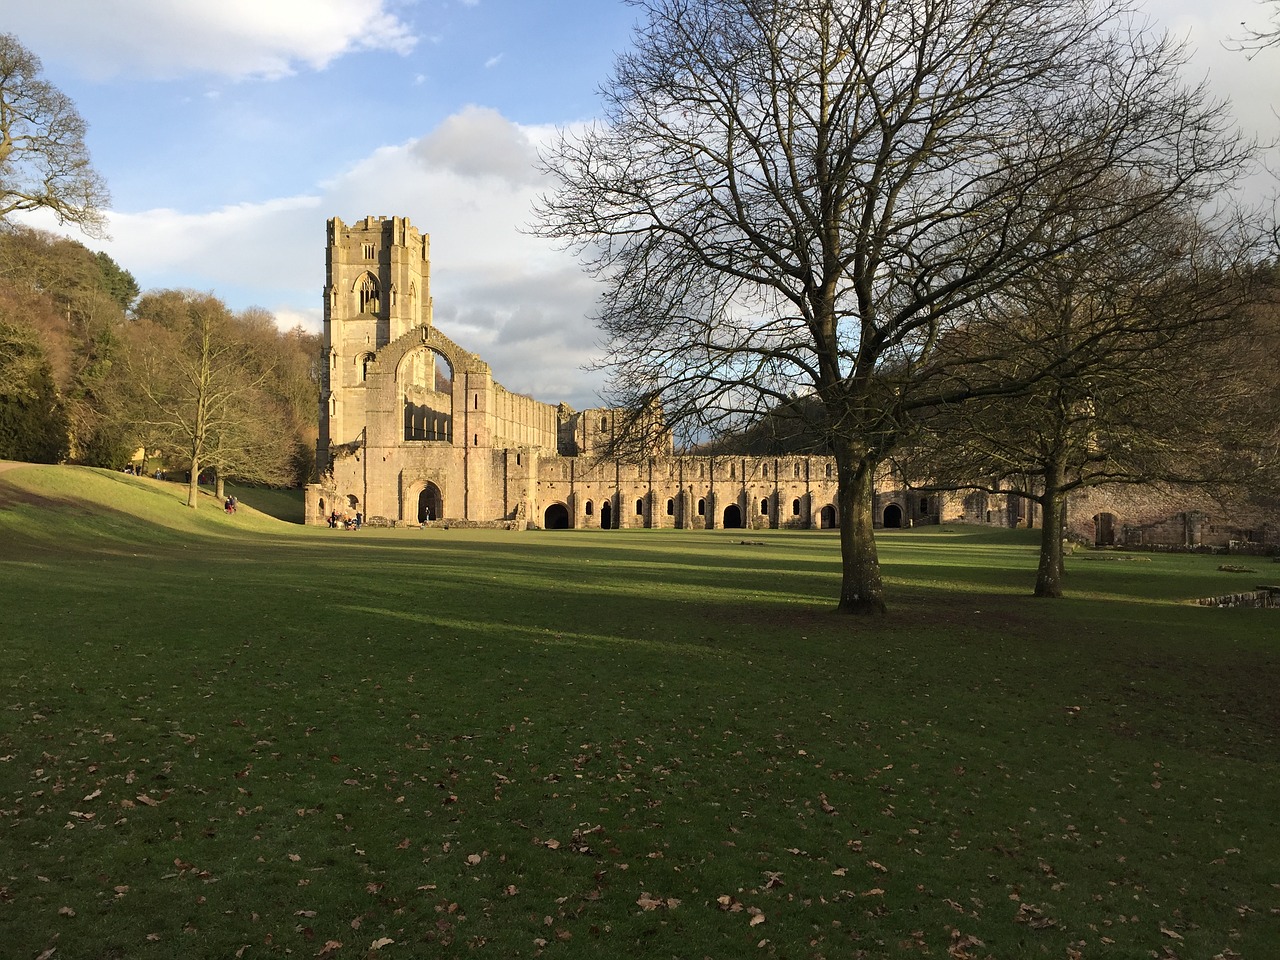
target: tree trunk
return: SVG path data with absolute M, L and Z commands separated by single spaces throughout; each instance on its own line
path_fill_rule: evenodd
M 1038 597 L 1061 598 L 1063 594 L 1062 583 L 1064 569 L 1063 538 L 1065 527 L 1065 497 L 1062 490 L 1063 468 L 1055 463 L 1045 470 L 1042 506 L 1042 530 L 1039 563 L 1034 595 Z
M 190 463 L 187 506 L 193 509 L 197 508 L 198 503 L 199 489 L 198 485 L 199 481 L 200 465 L 199 460 L 193 459 Z
M 220 502 L 225 500 L 225 491 L 224 478 L 220 469 L 215 469 L 215 495 Z
M 852 465 L 839 464 L 839 484 L 837 496 L 840 513 L 840 528 L 842 563 L 842 583 L 838 611 L 843 613 L 878 616 L 887 612 L 873 529 L 873 486 L 875 466 L 864 459 Z

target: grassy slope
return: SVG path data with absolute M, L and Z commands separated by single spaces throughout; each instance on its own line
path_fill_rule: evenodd
M 254 512 L 186 511 L 180 487 L 91 470 L 26 467 L 0 474 L 0 563 L 8 594 L 0 631 L 0 939 L 19 957 L 151 957 L 307 955 L 360 956 L 385 937 L 377 955 L 824 957 L 937 956 L 1267 956 L 1280 939 L 1280 835 L 1277 613 L 1197 609 L 1175 601 L 1277 579 L 1219 573 L 1211 557 L 1156 556 L 1141 562 L 1072 562 L 1065 602 L 1030 601 L 1035 546 L 1027 535 L 957 529 L 886 534 L 881 545 L 893 612 L 885 623 L 852 622 L 828 613 L 838 585 L 837 542 L 828 534 L 685 533 L 333 531 L 287 525 Z

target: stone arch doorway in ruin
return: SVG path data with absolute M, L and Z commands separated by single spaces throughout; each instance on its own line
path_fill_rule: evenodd
M 443 499 L 440 490 L 434 483 L 428 482 L 418 495 L 417 512 L 417 518 L 419 523 L 429 522 L 443 518 Z
M 602 529 L 610 529 L 612 525 L 612 508 L 610 502 L 606 501 L 601 505 L 600 512 L 600 525 Z
M 902 527 L 903 515 L 901 507 L 897 504 L 890 504 L 884 508 L 883 519 L 883 528 L 896 529 Z
M 1114 514 L 1107 512 L 1097 514 L 1093 518 L 1095 529 L 1095 546 L 1114 546 L 1116 542 L 1117 518 Z
M 723 528 L 728 529 L 735 529 L 743 527 L 743 521 L 741 509 L 737 504 L 730 504 L 724 509 L 723 516 Z
M 819 516 L 819 525 L 820 529 L 831 529 L 836 527 L 836 512 L 833 505 L 827 505 L 821 508 Z
M 556 503 L 547 507 L 544 516 L 543 528 L 548 530 L 569 528 L 569 512 L 564 503 Z

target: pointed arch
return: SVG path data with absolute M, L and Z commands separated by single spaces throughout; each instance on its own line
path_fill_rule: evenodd
M 381 292 L 377 279 L 371 272 L 366 271 L 356 280 L 353 292 L 357 295 L 360 313 L 378 314 L 380 310 Z

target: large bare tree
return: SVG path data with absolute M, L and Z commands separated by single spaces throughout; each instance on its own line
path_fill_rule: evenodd
M 936 347 L 972 308 L 1036 265 L 1069 251 L 1096 232 L 1122 229 L 1127 216 L 1080 217 L 1115 203 L 1094 186 L 1104 175 L 1142 185 L 1124 200 L 1132 216 L 1157 207 L 1195 207 L 1237 175 L 1247 154 L 1218 103 L 1178 79 L 1184 56 L 1178 45 L 1146 31 L 1126 0 L 852 0 L 631 0 L 642 15 L 633 50 L 620 56 L 603 92 L 605 121 L 581 133 L 566 133 L 543 159 L 564 183 L 541 204 L 541 233 L 574 246 L 605 284 L 599 321 L 608 339 L 611 401 L 638 407 L 660 399 L 668 421 L 702 431 L 734 427 L 796 393 L 817 398 L 838 470 L 842 569 L 840 611 L 879 614 L 885 607 L 871 511 L 875 469 L 909 432 L 915 410 L 959 401 L 968 390 L 961 377 L 937 376 Z
M 1248 309 L 1268 278 L 1251 258 L 1261 234 L 1245 225 L 1180 221 L 1156 211 L 1144 217 L 1129 217 L 1125 230 L 1100 234 L 1032 270 L 980 305 L 981 310 L 938 349 L 938 366 L 965 378 L 970 398 L 919 417 L 920 432 L 899 459 L 902 470 L 932 488 L 965 488 L 1021 496 L 1041 506 L 1041 545 L 1035 595 L 1061 597 L 1067 496 L 1074 490 L 1100 485 L 1165 483 L 1218 488 L 1253 477 L 1262 463 L 1254 360 L 1244 358 L 1256 340 Z M 1017 393 L 983 390 L 985 384 L 1026 383 Z M 1123 183 L 1097 187 L 1124 193 Z
M 0 221 L 15 212 L 48 209 L 57 216 L 59 223 L 73 223 L 90 236 L 101 237 L 106 232 L 103 211 L 110 199 L 104 182 L 91 165 L 85 142 L 86 125 L 70 98 L 41 77 L 41 61 L 10 34 L 0 33 Z

